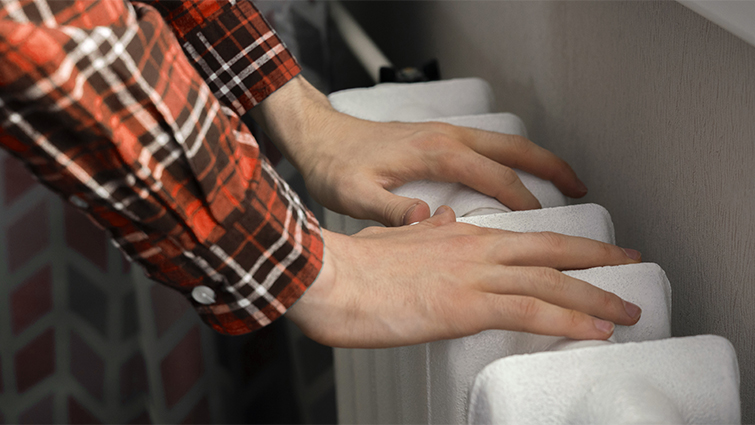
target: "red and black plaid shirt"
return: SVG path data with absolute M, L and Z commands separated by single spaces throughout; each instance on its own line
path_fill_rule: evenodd
M 44 184 L 79 207 L 106 229 L 121 250 L 144 267 L 150 277 L 185 294 L 208 324 L 221 333 L 240 334 L 264 326 L 285 312 L 315 279 L 322 265 L 323 246 L 318 222 L 259 153 L 257 143 L 238 117 L 299 73 L 300 67 L 249 1 L 156 1 L 150 4 L 112 0 L 0 0 L 0 144 L 26 163 Z M 206 305 L 195 301 L 191 290 L 205 285 Z

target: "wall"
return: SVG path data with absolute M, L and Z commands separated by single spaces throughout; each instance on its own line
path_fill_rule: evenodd
M 584 201 L 600 203 L 612 213 L 619 245 L 641 250 L 645 260 L 661 264 L 673 284 L 673 335 L 716 334 L 728 338 L 737 349 L 742 379 L 743 422 L 755 422 L 755 199 L 755 49 L 676 2 L 445 2 L 351 2 L 347 5 L 390 58 L 399 66 L 418 65 L 433 57 L 438 57 L 443 78 L 478 76 L 490 81 L 496 92 L 499 110 L 518 114 L 526 123 L 532 139 L 569 161 L 591 190 Z
M 214 333 L 203 324 L 182 295 L 161 285 L 151 283 L 140 268 L 132 266 L 109 241 L 105 231 L 95 226 L 86 216 L 37 182 L 18 160 L 0 150 L 0 423 L 50 424 L 55 423 L 192 423 L 226 422 L 229 416 L 224 401 L 221 374 L 229 375 L 217 362 Z

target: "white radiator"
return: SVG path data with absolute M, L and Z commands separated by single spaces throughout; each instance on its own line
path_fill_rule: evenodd
M 712 336 L 670 338 L 671 287 L 662 269 L 656 264 L 644 263 L 566 272 L 572 276 L 612 292 L 642 307 L 644 315 L 634 327 L 617 327 L 609 342 L 595 341 L 582 342 L 510 331 L 486 331 L 470 337 L 390 349 L 335 349 L 336 387 L 340 423 L 498 423 L 502 424 L 621 423 L 740 423 L 738 366 L 732 345 L 723 338 Z M 332 94 L 329 99 L 336 109 L 355 116 L 376 121 L 415 121 L 434 120 L 499 132 L 526 135 L 523 123 L 514 115 L 493 113 L 494 101 L 489 85 L 480 79 L 461 79 L 429 83 L 379 85 L 373 88 L 349 90 Z M 401 195 L 423 199 L 434 209 L 443 204 L 452 206 L 460 220 L 481 226 L 517 231 L 551 231 L 614 243 L 613 225 L 607 210 L 595 204 L 566 206 L 567 200 L 551 183 L 519 171 L 520 179 L 542 203 L 543 210 L 511 212 L 496 200 L 459 185 L 429 182 L 413 182 L 393 191 Z M 351 234 L 373 224 L 326 211 L 325 226 L 330 230 Z

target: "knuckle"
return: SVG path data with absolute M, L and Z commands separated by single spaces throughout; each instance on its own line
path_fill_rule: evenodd
M 459 171 L 463 171 L 462 165 L 459 160 L 459 156 L 456 152 L 452 151 L 446 150 L 435 155 L 435 161 L 437 165 L 438 171 L 441 176 L 452 176 L 456 175 Z
M 507 167 L 500 167 L 500 181 L 502 185 L 507 186 L 511 186 L 518 185 L 520 181 L 519 177 L 515 171 L 511 168 Z
M 423 153 L 424 160 L 430 168 L 435 170 L 440 176 L 452 175 L 461 171 L 462 161 L 460 161 L 461 155 L 461 147 L 453 142 L 448 136 L 437 133 L 427 133 L 427 135 L 419 138 L 415 146 L 419 151 Z
M 451 124 L 437 121 L 433 121 L 425 123 L 425 126 L 431 131 L 443 134 L 457 134 L 458 127 Z
M 526 322 L 530 321 L 538 316 L 541 310 L 540 305 L 536 299 L 531 297 L 518 297 L 514 302 L 512 307 L 513 309 L 513 314 L 521 320 Z
M 457 221 L 450 224 L 452 229 L 460 234 L 464 234 L 472 236 L 480 236 L 491 235 L 493 229 L 482 227 L 475 225 L 467 223 Z
M 558 233 L 550 232 L 540 232 L 535 235 L 540 238 L 540 242 L 548 249 L 552 251 L 559 252 L 564 251 L 566 243 L 564 237 Z
M 423 150 L 433 152 L 443 151 L 448 149 L 451 147 L 453 139 L 447 135 L 440 131 L 427 130 L 419 132 L 414 140 L 415 146 Z
M 563 293 L 567 291 L 566 277 L 562 273 L 557 270 L 551 268 L 547 268 L 543 267 L 545 268 L 540 268 L 540 280 L 541 284 L 545 284 L 549 292 Z
M 536 145 L 524 136 L 518 135 L 511 135 L 510 141 L 513 146 L 520 154 L 525 155 L 531 154 L 533 152 Z
M 545 286 L 550 287 L 553 278 L 550 269 L 547 267 L 531 267 L 527 269 L 529 273 L 530 284 L 533 285 Z
M 402 225 L 401 221 L 403 217 L 405 211 L 404 211 L 400 202 L 395 201 L 393 202 L 389 202 L 384 205 L 382 213 L 383 220 L 388 222 L 387 224 L 394 226 L 398 226 Z
M 570 165 L 564 160 L 560 158 L 557 158 L 557 162 L 556 167 L 560 173 L 564 174 L 571 173 L 572 169 Z
M 566 322 L 569 328 L 575 329 L 581 327 L 587 317 L 582 313 L 576 310 L 567 310 L 566 317 Z
M 600 243 L 600 254 L 602 254 L 604 258 L 608 258 L 617 257 L 617 252 L 618 248 L 612 245 L 604 243 Z
M 615 307 L 618 303 L 619 299 L 616 295 L 609 292 L 603 291 L 600 297 L 600 306 L 607 311 L 615 310 Z

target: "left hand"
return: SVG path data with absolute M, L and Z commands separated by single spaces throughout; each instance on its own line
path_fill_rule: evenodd
M 284 154 L 302 174 L 312 197 L 328 209 L 357 218 L 371 219 L 393 227 L 413 223 L 430 217 L 430 209 L 424 201 L 396 196 L 388 191 L 411 181 L 420 180 L 459 182 L 495 198 L 513 210 L 540 208 L 539 202 L 524 186 L 512 168 L 516 168 L 553 182 L 566 196 L 583 197 L 587 190 L 566 162 L 523 137 L 454 126 L 438 122 L 416 123 L 383 123 L 361 120 L 335 111 L 324 96 L 299 75 L 251 111 L 255 120 L 262 125 Z
M 458 222 L 450 207 L 441 206 L 432 217 L 413 226 L 394 228 L 369 227 L 350 237 L 323 230 L 325 251 L 323 266 L 316 280 L 286 314 L 309 337 L 323 344 L 337 347 L 376 348 L 400 346 L 472 335 L 487 329 L 501 329 L 567 337 L 574 339 L 608 339 L 614 331 L 614 324 L 633 326 L 641 317 L 641 309 L 613 294 L 559 272 L 561 270 L 636 263 L 640 261 L 640 253 L 589 239 L 544 232 L 522 233 L 485 228 Z

